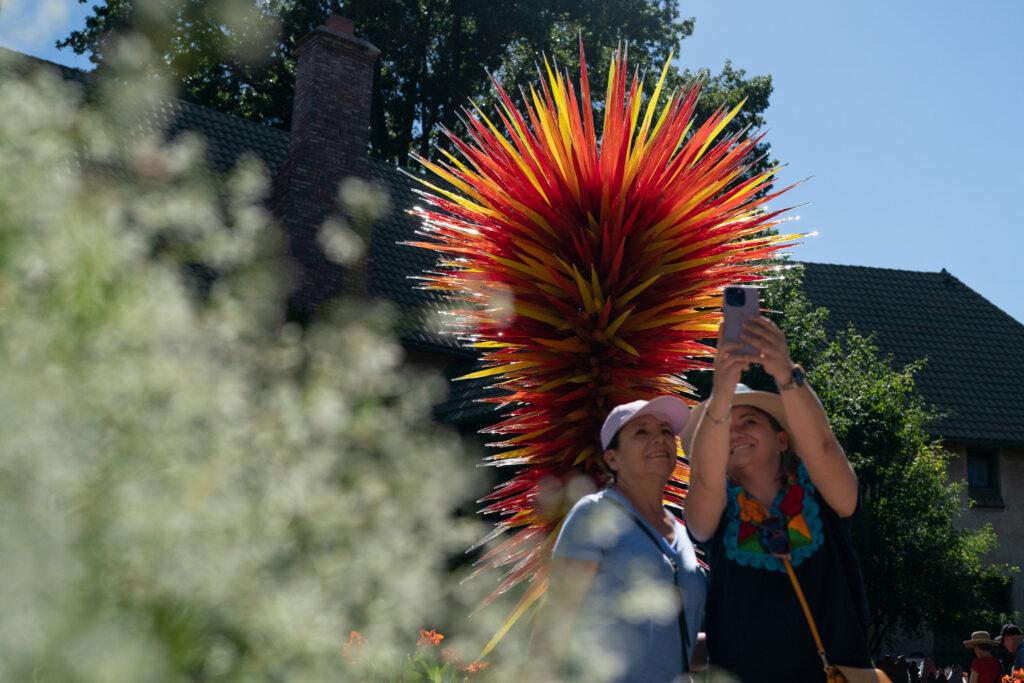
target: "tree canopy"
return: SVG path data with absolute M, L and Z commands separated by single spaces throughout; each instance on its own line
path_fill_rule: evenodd
M 145 37 L 152 55 L 147 71 L 170 79 L 190 101 L 260 123 L 289 128 L 295 65 L 293 47 L 299 38 L 323 22 L 333 11 L 354 19 L 357 34 L 381 49 L 374 86 L 370 141 L 373 155 L 405 165 L 411 150 L 429 157 L 443 127 L 459 131 L 461 111 L 472 100 L 485 107 L 491 96 L 489 74 L 498 79 L 511 94 L 536 81 L 536 69 L 545 56 L 577 78 L 580 40 L 586 49 L 595 96 L 600 100 L 612 52 L 622 44 L 629 51 L 630 62 L 642 72 L 659 68 L 694 28 L 694 20 L 682 18 L 676 0 L 522 0 L 500 3 L 469 2 L 465 0 L 264 0 L 107 0 L 94 7 L 84 26 L 56 44 L 86 55 L 102 69 L 124 36 Z M 672 65 L 669 86 L 679 86 L 702 75 L 706 83 L 698 117 L 704 117 L 718 106 L 748 100 L 732 127 L 761 126 L 772 88 L 770 76 L 750 77 L 727 62 L 719 74 L 696 74 Z M 765 157 L 755 171 L 768 165 Z

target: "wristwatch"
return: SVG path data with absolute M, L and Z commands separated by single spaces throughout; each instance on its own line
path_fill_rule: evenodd
M 777 385 L 780 392 L 786 391 L 798 387 L 804 386 L 806 382 L 806 372 L 800 364 L 794 364 L 792 368 L 792 375 L 790 381 L 782 384 Z

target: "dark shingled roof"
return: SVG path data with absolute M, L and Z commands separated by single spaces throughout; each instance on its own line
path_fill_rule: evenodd
M 944 270 L 936 273 L 813 263 L 805 263 L 805 290 L 813 303 L 831 310 L 827 325 L 831 334 L 853 323 L 862 333 L 875 333 L 879 347 L 901 365 L 923 357 L 929 361 L 918 377 L 918 387 L 927 402 L 949 415 L 937 422 L 935 432 L 949 440 L 1024 446 L 1024 404 L 1017 395 L 1024 383 L 1024 327 Z M 438 293 L 417 289 L 412 277 L 432 267 L 436 258 L 431 252 L 399 244 L 415 238 L 416 220 L 406 212 L 418 202 L 412 191 L 413 182 L 393 165 L 370 159 L 369 174 L 390 192 L 393 212 L 374 226 L 370 255 L 370 293 L 396 303 L 401 313 L 399 332 L 408 344 L 460 358 L 451 375 L 456 376 L 473 371 L 473 354 L 461 348 L 454 336 L 438 332 L 435 317 L 445 303 Z M 257 155 L 274 174 L 286 158 L 289 133 L 217 112 L 175 98 L 165 97 L 143 119 L 171 137 L 188 130 L 206 138 L 209 164 L 215 171 L 228 171 L 244 153 Z M 473 402 L 475 397 L 497 393 L 479 381 L 453 382 L 451 395 L 435 410 L 441 420 L 466 425 L 491 421 L 495 406 Z M 65 79 L 88 85 L 91 74 L 29 57 L 26 63 L 57 68 Z M 25 56 L 0 48 L 0 58 Z
M 208 164 L 212 170 L 222 173 L 230 171 L 243 155 L 254 155 L 263 161 L 271 175 L 275 173 L 286 158 L 289 136 L 287 132 L 218 112 L 172 97 L 161 97 L 153 108 L 143 113 L 143 125 L 148 124 L 155 130 L 161 130 L 171 139 L 186 131 L 205 138 Z
M 438 292 L 421 289 L 416 281 L 411 279 L 434 267 L 437 259 L 436 253 L 421 248 L 406 246 L 402 242 L 417 239 L 415 232 L 420 222 L 408 213 L 419 201 L 413 190 L 414 181 L 405 175 L 395 166 L 371 158 L 369 168 L 372 178 L 382 184 L 390 195 L 392 212 L 374 225 L 371 239 L 369 291 L 373 295 L 383 297 L 398 305 L 403 317 L 399 330 L 404 340 L 423 346 L 473 356 L 463 348 L 453 334 L 443 333 L 438 315 L 445 307 L 445 298 Z
M 511 408 L 488 402 L 482 402 L 477 399 L 488 397 L 499 397 L 508 392 L 489 386 L 490 379 L 457 380 L 457 378 L 470 373 L 483 367 L 476 361 L 471 359 L 453 366 L 448 375 L 450 380 L 448 397 L 434 408 L 435 417 L 442 422 L 456 425 L 467 431 L 480 429 L 493 424 L 506 412 Z
M 39 68 L 45 68 L 54 70 L 66 81 L 70 81 L 85 85 L 90 84 L 94 76 L 89 72 L 62 65 L 35 57 L 29 56 L 19 52 L 0 46 L 0 64 L 7 68 L 23 74 L 29 73 Z
M 826 327 L 830 333 L 845 329 L 850 322 L 862 333 L 875 333 L 878 346 L 901 366 L 924 357 L 928 362 L 917 376 L 917 387 L 926 401 L 948 416 L 939 420 L 932 431 L 948 440 L 1006 445 L 1024 445 L 1024 402 L 1019 399 L 1024 382 L 1024 326 L 943 269 L 939 272 L 925 272 L 805 262 L 804 288 L 811 302 L 831 310 Z
M 414 238 L 418 221 L 407 212 L 418 201 L 412 190 L 412 181 L 391 164 L 370 158 L 368 168 L 371 179 L 381 184 L 390 194 L 392 212 L 374 224 L 371 240 L 369 289 L 372 295 L 382 297 L 397 305 L 399 312 L 399 332 L 404 340 L 420 346 L 466 354 L 453 335 L 440 331 L 436 315 L 444 306 L 444 299 L 439 293 L 418 288 L 411 276 L 418 275 L 435 265 L 436 255 L 426 250 L 399 244 Z M 254 154 L 266 164 L 270 173 L 274 175 L 286 158 L 289 136 L 287 132 L 210 110 L 176 98 L 164 97 L 154 109 L 145 114 L 145 120 L 171 138 L 185 131 L 200 135 L 206 139 L 208 162 L 213 171 L 228 172 L 243 154 Z
M 140 112 L 140 125 L 152 131 L 162 131 L 168 140 L 186 132 L 198 135 L 205 139 L 208 165 L 215 172 L 223 173 L 231 170 L 243 155 L 254 155 L 265 163 L 270 173 L 274 174 L 286 158 L 289 134 L 282 130 L 237 118 L 173 97 L 159 97 L 155 105 Z M 0 47 L 0 63 L 11 66 L 16 72 L 27 73 L 41 68 L 55 71 L 66 81 L 88 87 L 96 83 L 97 77 L 93 72 L 87 72 L 22 54 Z
M 472 357 L 452 335 L 440 332 L 434 314 L 443 308 L 443 299 L 438 293 L 418 289 L 410 276 L 419 274 L 433 265 L 436 257 L 429 251 L 397 244 L 414 238 L 417 221 L 406 212 L 416 203 L 411 180 L 400 172 L 396 166 L 370 158 L 368 168 L 370 176 L 386 188 L 390 195 L 393 212 L 375 224 L 372 238 L 369 281 L 371 294 L 385 298 L 397 305 L 399 312 L 399 331 L 405 341 L 423 347 Z M 162 131 L 168 140 L 187 132 L 204 138 L 208 167 L 219 173 L 229 172 L 243 155 L 253 155 L 264 162 L 271 176 L 276 173 L 287 157 L 289 132 L 245 120 L 172 97 L 160 97 L 155 105 L 140 112 L 140 124 L 152 131 Z M 55 70 L 65 80 L 89 87 L 97 80 L 94 74 L 0 48 L 0 60 L 9 63 L 22 72 L 43 68 Z

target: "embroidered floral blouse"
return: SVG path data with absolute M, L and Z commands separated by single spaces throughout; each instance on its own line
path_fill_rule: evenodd
M 715 536 L 705 545 L 710 569 L 705 628 L 711 663 L 738 675 L 742 681 L 772 682 L 824 681 L 822 667 L 808 626 L 781 562 L 766 551 L 773 529 L 787 541 L 793 567 L 809 603 L 832 664 L 869 666 L 866 637 L 867 609 L 862 579 L 849 539 L 849 520 L 840 518 L 825 502 L 801 464 L 768 509 L 738 486 L 729 484 L 726 506 Z
M 791 551 L 791 563 L 795 568 L 821 547 L 824 542 L 822 522 L 820 518 L 820 508 L 814 496 L 816 490 L 805 469 L 801 464 L 797 473 L 791 475 L 787 488 L 779 492 L 769 510 L 765 510 L 762 504 L 737 485 L 729 483 L 725 518 L 728 526 L 723 540 L 728 558 L 744 565 L 781 572 L 785 571 L 783 563 L 767 552 L 762 539 L 762 528 L 767 517 L 775 517 L 783 520 Z

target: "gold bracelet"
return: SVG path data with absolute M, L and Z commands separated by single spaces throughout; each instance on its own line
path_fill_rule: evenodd
M 716 418 L 712 415 L 710 410 L 710 406 L 706 409 L 704 413 L 714 424 L 718 425 L 722 425 L 727 423 L 731 415 L 732 405 L 730 404 L 725 412 L 724 416 L 720 418 Z

